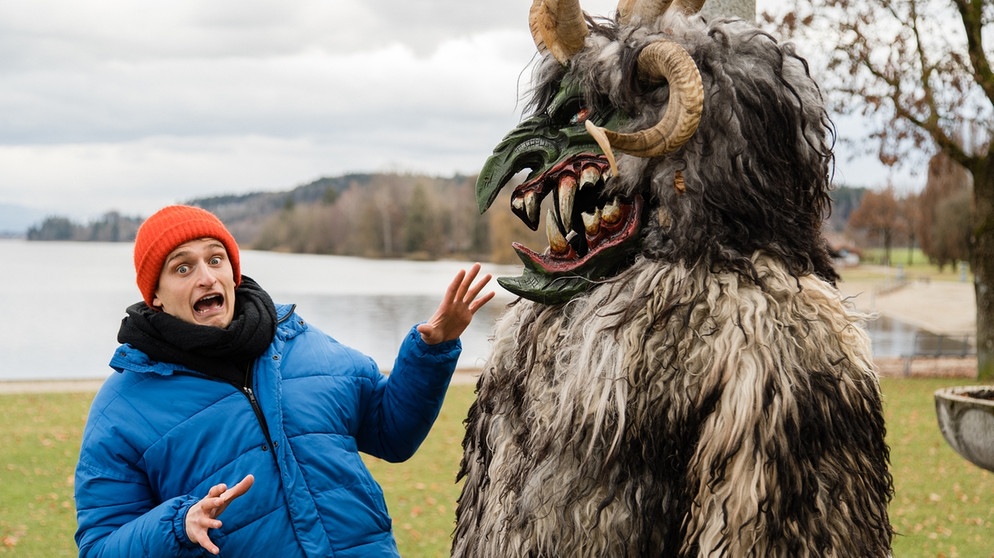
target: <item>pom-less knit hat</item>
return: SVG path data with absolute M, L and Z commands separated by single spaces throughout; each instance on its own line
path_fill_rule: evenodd
M 236 241 L 220 220 L 213 214 L 203 209 L 190 206 L 176 205 L 165 207 L 148 218 L 140 227 L 137 233 L 134 250 L 134 263 L 137 275 L 136 281 L 145 303 L 151 306 L 157 289 L 159 277 L 166 258 L 175 248 L 189 241 L 204 238 L 213 238 L 219 240 L 225 248 L 231 264 L 236 287 L 241 280 L 238 245 Z

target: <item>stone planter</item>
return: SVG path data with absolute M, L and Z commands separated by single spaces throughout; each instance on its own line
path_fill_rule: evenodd
M 965 386 L 940 389 L 935 392 L 936 410 L 940 430 L 947 441 L 957 453 L 976 465 L 994 473 L 994 385 L 988 386 Z

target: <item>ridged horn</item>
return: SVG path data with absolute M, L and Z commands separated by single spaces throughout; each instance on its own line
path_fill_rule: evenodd
M 698 12 L 706 0 L 620 0 L 617 9 L 617 19 L 619 24 L 625 25 L 633 22 L 636 18 L 643 22 L 653 22 L 670 9 L 679 11 L 688 16 Z
M 659 122 L 652 127 L 633 133 L 618 133 L 589 124 L 587 129 L 594 128 L 599 132 L 595 136 L 606 155 L 612 149 L 640 157 L 656 157 L 673 151 L 685 144 L 696 131 L 699 124 L 703 107 L 703 84 L 697 67 L 690 55 L 678 44 L 668 40 L 661 39 L 645 47 L 638 57 L 639 74 L 650 79 L 664 78 L 669 82 L 670 92 L 668 107 Z
M 534 0 L 529 15 L 529 25 L 534 40 L 539 51 L 543 52 L 547 49 L 561 64 L 565 64 L 578 52 L 582 49 L 586 37 L 589 32 L 578 0 Z

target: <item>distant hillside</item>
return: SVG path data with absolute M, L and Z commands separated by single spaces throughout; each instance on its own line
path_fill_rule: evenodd
M 535 233 L 505 211 L 478 213 L 475 197 L 475 176 L 434 177 L 421 174 L 353 174 L 319 179 L 286 191 L 261 192 L 190 199 L 186 203 L 206 208 L 222 219 L 243 248 L 289 252 L 374 257 L 430 259 L 452 257 L 465 257 L 503 263 L 513 263 L 518 260 L 510 246 L 514 239 L 528 245 L 540 246 L 546 242 L 542 225 Z M 110 211 L 100 219 L 88 224 L 74 223 L 65 217 L 49 217 L 41 225 L 28 230 L 29 240 L 133 241 L 138 227 L 146 216 L 124 216 Z M 829 233 L 843 230 L 851 212 L 859 204 L 865 189 L 842 187 L 832 192 L 833 211 L 824 229 Z M 506 207 L 509 202 L 506 191 L 496 204 Z
M 302 185 L 287 191 L 263 192 L 208 197 L 189 200 L 185 203 L 202 207 L 216 214 L 226 225 L 239 242 L 251 245 L 256 243 L 261 230 L 267 219 L 285 209 L 300 205 L 311 205 L 332 199 L 352 187 L 361 187 L 370 183 L 377 174 L 348 174 L 337 177 L 324 177 L 307 184 Z
M 466 176 L 438 177 L 410 174 L 388 174 L 376 173 L 322 178 L 287 191 L 247 193 L 191 199 L 182 203 L 203 207 L 219 216 L 243 248 L 304 253 L 348 255 L 367 257 L 437 258 L 458 256 L 515 261 L 509 243 L 499 251 L 507 252 L 494 257 L 489 241 L 491 225 L 489 216 L 481 217 L 477 210 L 474 191 L 475 177 Z M 122 216 L 114 211 L 90 223 L 78 224 L 65 217 L 53 216 L 28 231 L 28 240 L 133 241 L 138 227 L 146 216 Z M 501 230 L 515 226 L 530 234 L 525 226 L 500 224 Z

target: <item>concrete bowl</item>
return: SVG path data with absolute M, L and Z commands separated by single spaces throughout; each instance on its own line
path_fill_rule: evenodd
M 935 392 L 935 398 L 938 424 L 945 439 L 954 450 L 970 462 L 989 471 L 994 472 L 994 384 L 985 386 L 960 386 L 941 389 Z

